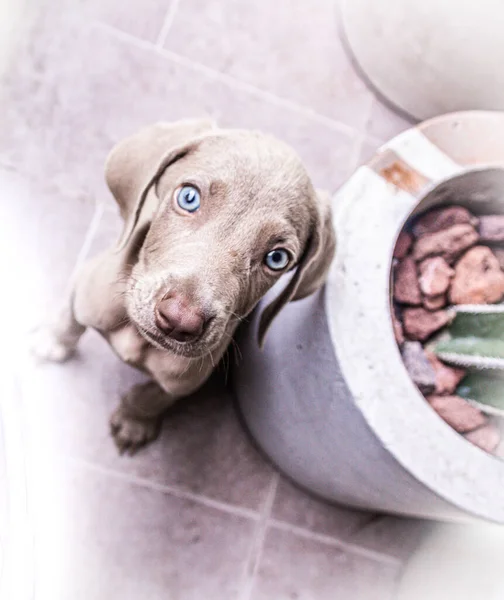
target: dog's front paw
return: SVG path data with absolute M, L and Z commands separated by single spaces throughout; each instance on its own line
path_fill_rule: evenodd
M 30 346 L 31 354 L 41 361 L 56 362 L 64 362 L 75 352 L 75 345 L 67 345 L 62 342 L 50 327 L 45 326 L 35 330 L 31 335 Z
M 110 429 L 116 445 L 121 455 L 127 451 L 131 456 L 139 449 L 148 444 L 157 438 L 159 434 L 162 420 L 160 417 L 149 419 L 138 419 L 126 414 L 122 406 L 119 406 L 114 412 L 110 419 Z

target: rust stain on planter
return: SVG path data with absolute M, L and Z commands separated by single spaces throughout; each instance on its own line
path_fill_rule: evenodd
M 381 169 L 380 174 L 382 177 L 397 187 L 409 193 L 416 195 L 429 183 L 429 180 L 419 173 L 415 171 L 401 159 L 397 159 L 390 165 Z
M 413 195 L 418 197 L 420 194 L 431 181 L 408 164 L 397 154 L 391 150 L 387 149 L 381 153 L 370 165 L 377 174 L 395 187 Z

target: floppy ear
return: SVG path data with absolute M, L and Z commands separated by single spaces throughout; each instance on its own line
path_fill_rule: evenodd
M 141 210 L 151 186 L 156 183 L 168 166 L 186 154 L 199 136 L 216 126 L 211 120 L 183 120 L 173 123 L 158 123 L 144 128 L 135 134 L 119 142 L 112 150 L 107 159 L 105 167 L 105 177 L 108 186 L 119 206 L 125 224 L 118 249 L 123 249 L 129 242 L 138 223 Z
M 259 347 L 263 346 L 266 333 L 275 317 L 288 302 L 302 299 L 313 293 L 322 286 L 325 280 L 336 249 L 336 240 L 332 220 L 332 215 L 329 196 L 326 192 L 318 191 L 315 203 L 315 212 L 308 241 L 302 257 L 292 278 L 277 298 L 268 305 L 263 311 L 260 318 L 258 333 Z

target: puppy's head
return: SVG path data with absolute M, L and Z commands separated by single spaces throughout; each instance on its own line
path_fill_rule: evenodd
M 254 132 L 216 129 L 206 121 L 183 121 L 173 124 L 154 125 L 125 140 L 113 149 L 106 166 L 107 182 L 120 207 L 125 226 L 119 248 L 133 265 L 128 282 L 127 307 L 129 316 L 139 330 L 153 345 L 189 357 L 202 356 L 229 339 L 238 321 L 249 313 L 270 287 L 286 272 L 294 270 L 290 281 L 278 297 L 262 313 L 258 337 L 261 344 L 272 320 L 287 302 L 305 297 L 321 286 L 334 253 L 335 244 L 328 200 L 317 195 L 297 155 L 287 146 L 273 138 Z

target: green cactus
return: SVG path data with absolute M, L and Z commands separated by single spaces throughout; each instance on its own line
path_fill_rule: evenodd
M 504 376 L 499 371 L 492 374 L 481 372 L 468 373 L 457 389 L 457 395 L 466 399 L 486 413 L 493 415 L 504 417 Z
M 504 304 L 496 305 L 461 305 L 453 308 L 454 317 L 449 327 L 449 337 L 440 340 L 434 347 L 434 351 L 441 360 L 454 366 L 468 369 L 469 372 L 457 389 L 457 394 L 465 398 L 488 414 L 504 416 Z
M 463 305 L 457 306 L 452 309 L 454 317 L 449 327 L 449 338 L 437 343 L 434 350 L 440 359 L 455 366 L 488 370 L 504 370 L 504 304 L 496 305 Z
M 450 325 L 450 332 L 453 337 L 475 337 L 479 338 L 504 339 L 504 304 L 496 304 L 494 305 L 460 305 L 453 308 L 455 316 Z
M 438 357 L 445 362 L 462 368 L 491 369 L 499 369 L 504 370 L 504 340 L 485 338 L 472 337 L 454 337 L 440 343 L 436 346 L 435 351 Z

